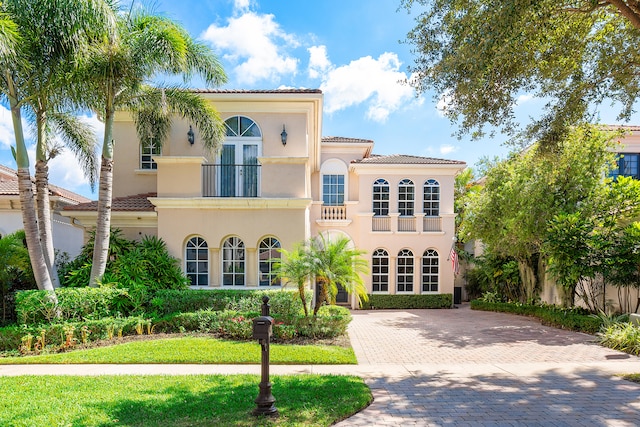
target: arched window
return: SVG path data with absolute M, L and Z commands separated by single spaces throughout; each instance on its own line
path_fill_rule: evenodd
M 390 193 L 389 184 L 385 179 L 379 179 L 374 182 L 373 187 L 373 192 L 372 196 L 373 200 L 373 210 L 374 216 L 387 216 L 389 212 L 389 197 Z
M 414 261 L 412 250 L 404 249 L 398 253 L 396 278 L 397 288 L 397 292 L 413 292 Z
M 245 286 L 245 246 L 241 239 L 237 237 L 230 237 L 224 242 L 222 250 L 222 269 L 223 279 L 222 284 L 226 286 Z
M 200 237 L 192 237 L 187 243 L 185 249 L 186 272 L 192 286 L 209 286 L 209 265 L 208 246 L 206 241 Z
M 399 184 L 398 191 L 398 210 L 401 216 L 414 216 L 414 203 L 415 193 L 414 184 L 411 180 L 407 179 L 403 179 Z
M 372 292 L 388 292 L 389 274 L 389 257 L 387 251 L 383 249 L 377 249 L 373 252 L 372 259 Z
M 336 159 L 329 159 L 322 163 L 320 172 L 321 176 L 321 197 L 325 206 L 340 206 L 344 205 L 346 193 L 348 172 L 347 166 L 342 160 Z
M 259 169 L 258 158 L 261 154 L 262 144 L 261 132 L 256 122 L 245 116 L 234 116 L 225 120 L 226 136 L 220 155 L 218 180 L 219 184 L 218 194 L 223 197 L 257 197 L 259 193 Z
M 422 279 L 422 292 L 438 292 L 439 272 L 439 257 L 437 251 L 429 249 L 423 253 L 422 262 L 422 270 L 421 275 Z
M 259 264 L 259 286 L 280 286 L 281 282 L 279 278 L 277 278 L 277 273 L 274 268 L 274 263 L 281 258 L 281 254 L 278 250 L 281 246 L 279 241 L 273 237 L 269 237 L 264 239 L 260 242 L 258 250 Z
M 436 217 L 439 216 L 440 188 L 438 181 L 433 179 L 429 179 L 424 183 L 423 190 L 423 211 L 426 216 L 432 216 Z

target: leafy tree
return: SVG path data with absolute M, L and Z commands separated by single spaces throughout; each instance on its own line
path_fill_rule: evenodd
M 7 303 L 7 297 L 14 286 L 14 282 L 21 273 L 29 271 L 29 259 L 27 250 L 23 243 L 21 233 L 15 233 L 0 237 L 0 296 L 2 300 L 2 318 L 0 323 L 7 321 L 7 314 L 8 310 Z
M 557 215 L 579 213 L 588 218 L 593 217 L 596 212 L 609 212 L 601 202 L 608 199 L 613 204 L 612 194 L 608 194 L 607 181 L 603 179 L 611 169 L 616 155 L 610 150 L 614 134 L 587 126 L 576 128 L 552 150 L 537 144 L 522 153 L 497 164 L 487 173 L 483 190 L 469 197 L 466 217 L 460 234 L 464 239 L 472 238 L 482 240 L 492 254 L 505 257 L 512 257 L 517 261 L 523 286 L 521 301 L 533 301 L 545 282 L 549 254 L 543 250 L 550 221 Z M 621 198 L 615 197 L 621 209 L 628 203 Z
M 594 312 L 605 310 L 604 291 L 606 285 L 611 284 L 621 288 L 638 287 L 640 283 L 639 271 L 640 263 L 640 238 L 639 225 L 633 222 L 640 214 L 640 182 L 630 177 L 618 177 L 617 181 L 604 180 L 601 192 L 594 194 L 591 204 L 597 208 L 591 211 L 587 210 L 558 214 L 549 221 L 548 231 L 543 250 L 548 254 L 549 272 L 554 276 L 565 291 L 566 304 L 572 305 L 576 296 L 580 299 Z
M 400 5 L 410 11 L 417 9 L 416 26 L 408 33 L 407 41 L 414 46 L 415 64 L 410 70 L 416 75 L 411 82 L 420 93 L 432 88 L 438 96 L 449 100 L 444 113 L 453 121 L 460 121 L 460 134 L 470 133 L 476 137 L 483 135 L 486 124 L 513 135 L 518 129 L 513 110 L 523 93 L 531 93 L 548 102 L 543 115 L 528 126 L 527 133 L 541 142 L 561 141 L 573 124 L 594 119 L 590 108 L 607 100 L 617 101 L 622 107 L 618 119 L 629 120 L 640 89 L 640 8 L 636 0 L 603 1 L 589 0 L 565 1 L 547 0 L 524 1 L 516 0 L 493 1 L 483 0 L 401 0 Z
M 81 75 L 91 84 L 89 92 L 84 85 L 78 86 L 78 97 L 85 100 L 87 94 L 95 96 L 88 101 L 104 120 L 105 124 L 99 184 L 98 214 L 96 228 L 96 236 L 91 275 L 91 282 L 94 286 L 105 271 L 109 246 L 113 171 L 113 127 L 116 108 L 132 111 L 141 143 L 146 144 L 152 140 L 161 145 L 167 137 L 172 117 L 178 115 L 187 118 L 199 129 L 201 140 L 206 148 L 215 150 L 224 136 L 223 124 L 214 108 L 195 93 L 173 87 L 152 87 L 147 84 L 157 73 L 183 75 L 185 80 L 198 73 L 208 85 L 220 85 L 226 81 L 226 75 L 212 51 L 205 45 L 194 41 L 180 25 L 164 17 L 147 13 L 141 9 L 119 14 L 115 30 L 100 44 L 96 46 L 84 65 Z

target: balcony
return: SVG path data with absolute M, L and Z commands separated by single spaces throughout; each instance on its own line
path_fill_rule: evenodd
M 438 216 L 439 217 L 432 217 L 434 216 L 429 217 L 425 216 L 423 219 L 423 232 L 441 232 L 442 230 L 442 218 Z
M 416 230 L 416 217 L 412 216 L 399 216 L 398 219 L 398 232 L 415 232 Z
M 442 232 L 442 217 L 438 216 L 432 216 L 426 217 L 421 214 L 402 216 L 396 213 L 392 213 L 388 215 L 373 215 L 371 218 L 371 231 L 376 232 L 387 232 L 412 233 L 419 232 L 423 233 L 436 232 Z
M 374 215 L 372 218 L 372 231 L 377 232 L 387 232 L 391 231 L 391 217 L 387 215 Z
M 323 205 L 321 208 L 321 221 L 345 221 L 347 218 L 347 211 L 345 205 Z
M 260 184 L 261 172 L 260 165 L 254 164 L 202 164 L 202 197 L 234 197 L 253 198 L 260 197 Z

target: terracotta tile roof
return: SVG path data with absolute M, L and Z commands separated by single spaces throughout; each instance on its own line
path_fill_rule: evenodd
M 424 157 L 408 155 L 393 154 L 391 155 L 375 155 L 359 160 L 354 161 L 351 163 L 365 164 L 428 164 L 451 165 L 463 165 L 467 163 L 462 161 Z
M 114 198 L 112 201 L 112 211 L 118 211 L 122 212 L 131 211 L 154 211 L 154 206 L 148 199 L 148 198 L 157 196 L 157 193 L 146 193 L 144 194 L 138 194 L 129 196 Z M 69 211 L 97 211 L 97 201 L 93 201 L 86 203 L 82 203 L 77 205 L 64 207 L 64 210 Z
M 368 143 L 372 144 L 374 141 L 368 139 L 352 138 L 345 137 L 329 136 L 325 136 L 327 137 L 322 137 L 322 143 Z
M 14 170 L 3 165 L 0 165 L 0 195 L 12 195 L 19 196 L 19 192 L 17 172 Z M 51 196 L 57 196 L 73 202 L 80 203 L 90 202 L 90 199 L 78 194 L 55 185 L 49 183 L 49 192 Z M 35 182 L 32 177 L 32 182 Z
M 606 130 L 617 130 L 622 129 L 620 130 L 635 131 L 640 131 L 640 126 L 636 125 L 605 125 L 602 127 Z
M 320 89 L 289 88 L 288 88 L 284 89 L 262 90 L 253 90 L 231 89 L 191 89 L 189 90 L 195 93 L 209 93 L 216 94 L 214 93 L 227 94 L 298 94 L 323 93 Z

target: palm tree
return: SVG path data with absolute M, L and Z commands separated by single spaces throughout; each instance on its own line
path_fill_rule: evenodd
M 2 57 L 5 67 L 4 80 L 1 88 L 10 103 L 16 143 L 14 154 L 17 165 L 24 227 L 30 256 L 36 280 L 40 289 L 53 290 L 52 274 L 53 256 L 48 195 L 48 170 L 47 163 L 52 147 L 48 147 L 48 130 L 59 125 L 60 108 L 67 98 L 65 94 L 65 77 L 69 75 L 70 65 L 75 63 L 77 53 L 95 33 L 100 31 L 107 22 L 112 10 L 105 0 L 59 0 L 54 2 L 45 0 L 5 0 L 2 4 L 2 11 L 13 20 L 20 32 L 20 37 L 15 56 L 6 60 Z M 36 172 L 39 211 L 37 216 L 22 123 L 22 113 L 24 109 L 37 125 L 37 155 Z
M 283 258 L 277 258 L 274 263 L 274 267 L 278 273 L 277 275 L 285 286 L 290 283 L 297 285 L 300 298 L 304 309 L 305 317 L 308 317 L 308 309 L 305 294 L 306 287 L 305 284 L 312 271 L 312 266 L 310 262 L 310 258 L 306 255 L 305 246 L 299 246 L 290 252 L 284 249 L 279 250 Z
M 321 235 L 310 241 L 306 251 L 311 267 L 311 272 L 320 288 L 320 295 L 317 296 L 313 314 L 315 316 L 323 303 L 334 304 L 338 290 L 338 285 L 342 286 L 348 294 L 355 294 L 359 304 L 362 300 L 366 301 L 368 297 L 361 274 L 368 274 L 368 262 L 361 256 L 366 252 L 351 247 L 351 241 L 348 237 L 326 238 Z
M 92 100 L 92 104 L 104 121 L 105 126 L 99 183 L 99 193 L 95 243 L 91 276 L 91 286 L 104 274 L 109 246 L 113 171 L 113 123 L 116 109 L 125 109 L 132 112 L 141 144 L 145 144 L 152 139 L 161 145 L 168 133 L 172 116 L 177 115 L 187 118 L 199 129 L 204 146 L 215 151 L 224 137 L 224 125 L 215 110 L 197 94 L 174 87 L 157 88 L 145 84 L 158 73 L 182 75 L 186 80 L 194 74 L 200 74 L 208 85 L 220 85 L 226 81 L 226 75 L 212 51 L 204 45 L 194 41 L 182 27 L 169 19 L 140 11 L 120 15 L 115 30 L 103 44 L 97 46 L 85 67 L 84 73 L 95 88 L 96 98 Z

